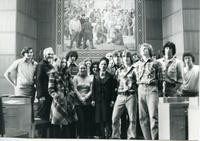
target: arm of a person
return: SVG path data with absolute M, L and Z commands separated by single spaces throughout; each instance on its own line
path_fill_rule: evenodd
M 9 83 L 13 86 L 15 87 L 17 85 L 15 81 L 11 78 L 11 75 L 14 71 L 16 75 L 17 74 L 17 70 L 19 61 L 17 60 L 15 61 L 14 61 L 6 71 L 4 74 L 4 76 Z
M 183 70 L 182 69 L 181 62 L 178 62 L 177 65 L 177 69 L 176 67 L 177 71 L 177 82 L 180 83 L 180 86 L 183 82 L 182 72 Z
M 112 80 L 110 85 L 111 89 L 110 87 L 111 91 L 111 101 L 113 101 L 114 102 L 117 96 L 118 87 L 118 83 L 117 79 L 113 74 L 112 76 Z
M 44 92 L 43 87 L 43 82 L 42 84 L 43 80 L 43 76 L 45 72 L 44 71 L 44 66 L 42 64 L 38 64 L 36 69 L 36 73 L 35 78 L 36 76 L 36 84 L 37 96 L 36 96 L 39 100 L 41 98 L 45 99 L 44 93 L 43 90 Z
M 11 76 L 11 72 L 10 71 L 6 71 L 4 74 L 4 76 L 9 83 L 14 87 L 16 86 L 16 82 L 15 84 L 14 80 L 12 80 Z
M 92 79 L 90 83 L 90 90 L 86 96 L 86 100 L 87 99 L 92 95 L 93 83 L 94 78 L 95 77 L 91 76 L 92 78 L 90 79 Z
M 177 91 L 179 94 L 180 96 L 182 93 L 182 88 L 183 82 L 183 78 L 182 71 L 183 73 L 182 66 L 181 62 L 178 62 L 177 67 L 177 80 L 176 87 Z
M 96 91 L 97 90 L 95 90 L 97 86 L 96 85 L 97 82 L 96 81 L 95 77 L 94 77 L 92 85 L 92 90 L 91 95 L 92 101 L 95 101 Z
M 158 84 L 158 90 L 160 95 L 162 95 L 163 89 L 163 74 L 161 64 L 160 62 L 157 62 L 157 71 L 155 72 L 157 72 L 156 76 L 157 74 Z
M 48 91 L 52 98 L 55 98 L 57 96 L 56 87 L 57 86 L 55 78 L 55 74 L 54 73 L 50 73 L 49 77 L 48 90 Z
M 79 100 L 82 101 L 83 97 L 82 96 L 79 92 L 77 88 L 78 81 L 76 75 L 73 80 L 74 90 Z

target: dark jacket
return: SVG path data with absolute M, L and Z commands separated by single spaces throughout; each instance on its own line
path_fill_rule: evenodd
M 49 94 L 48 90 L 49 74 L 50 70 L 54 69 L 53 68 L 53 66 L 46 61 L 44 60 L 42 60 L 38 65 L 36 71 L 36 84 L 37 98 L 45 97 L 45 100 L 39 100 L 37 112 L 36 116 L 44 120 L 47 120 L 48 122 L 50 115 L 50 110 L 52 101 L 52 97 Z
M 49 74 L 50 70 L 54 69 L 52 68 L 54 67 L 45 60 L 42 60 L 38 65 L 36 71 L 36 86 L 37 94 L 37 98 L 46 97 L 44 98 L 48 98 L 51 96 L 48 94 L 48 90 Z
M 115 97 L 115 80 L 113 76 L 108 72 L 106 72 L 105 77 L 104 79 L 101 79 L 99 75 L 98 73 L 98 75 L 94 77 L 93 85 L 92 96 L 92 101 L 95 101 L 95 111 L 96 121 L 97 123 L 102 122 L 109 122 L 111 121 L 112 109 L 110 105 L 112 100 L 114 103 Z

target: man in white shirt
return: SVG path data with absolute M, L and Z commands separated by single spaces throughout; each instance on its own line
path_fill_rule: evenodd
M 193 55 L 189 52 L 187 52 L 183 54 L 183 60 L 184 64 L 183 73 L 183 88 L 182 93 L 183 91 L 183 96 L 198 96 L 199 90 L 199 70 L 200 70 L 198 65 L 194 65 L 195 59 Z
M 37 62 L 33 60 L 33 49 L 30 47 L 24 47 L 21 52 L 21 55 L 24 57 L 14 61 L 6 71 L 4 75 L 7 80 L 14 86 L 15 90 L 15 95 L 25 95 L 30 96 L 34 98 L 35 94 L 34 78 L 37 64 Z M 15 77 L 12 77 L 13 76 Z

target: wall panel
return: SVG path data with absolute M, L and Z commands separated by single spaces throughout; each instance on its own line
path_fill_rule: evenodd
M 1 11 L 0 9 L 0 20 L 1 18 L 0 27 L 0 32 L 14 32 L 16 29 L 15 24 L 16 26 L 16 11 L 9 11 L 11 10 L 5 11 Z
M 5 11 L 14 10 L 15 12 L 16 8 L 16 1 L 18 0 L 0 0 L 0 11 L 5 10 Z
M 12 94 L 13 94 L 14 90 L 12 85 L 10 84 L 9 83 L 4 77 L 4 74 L 6 70 L 9 66 L 15 59 L 15 54 L 6 54 L 2 55 L 1 53 L 0 58 L 0 65 L 1 63 L 0 72 L 0 95 L 5 94 L 9 94 L 7 93 Z
M 163 31 L 163 38 L 165 38 L 171 36 L 172 36 L 177 33 L 183 32 L 183 20 L 182 20 L 183 18 L 182 11 L 178 11 L 180 12 L 177 12 L 169 16 L 165 17 L 164 16 L 162 21 L 163 25 L 162 27 Z
M 4 77 L 4 73 L 7 68 L 15 59 L 16 38 L 16 0 L 0 0 L 0 95 L 7 93 L 13 93 L 13 87 L 6 81 Z
M 183 6 L 182 4 L 183 9 L 199 9 L 200 7 L 200 1 L 198 0 L 182 0 L 183 2 Z
M 145 14 L 146 22 L 145 20 L 146 28 L 146 42 L 150 43 L 153 46 L 155 54 L 158 55 L 160 52 L 162 45 L 162 10 L 161 5 L 162 7 L 161 0 L 146 0 L 145 3 Z
M 199 32 L 200 28 L 200 9 L 186 9 L 188 10 L 183 10 L 183 22 L 184 30 L 190 30 L 194 31 L 198 30 Z
M 17 12 L 17 27 L 16 31 L 20 33 L 24 34 L 24 36 L 28 36 L 30 38 L 35 38 L 33 39 L 37 38 L 37 21 L 31 17 L 20 12 Z
M 182 0 L 162 0 L 162 17 L 166 17 L 171 15 L 181 10 L 182 8 Z
M 14 32 L 2 33 L 0 31 L 0 55 L 5 54 L 15 54 L 16 38 L 16 34 Z

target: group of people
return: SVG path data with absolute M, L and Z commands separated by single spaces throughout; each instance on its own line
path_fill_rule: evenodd
M 38 100 L 38 112 L 37 116 L 46 121 L 51 121 L 50 137 L 55 138 L 91 138 L 95 137 L 107 139 L 109 138 L 120 139 L 123 132 L 124 121 L 127 121 L 129 125 L 125 131 L 127 134 L 127 139 L 138 139 L 137 130 L 137 124 L 139 121 L 144 139 L 149 140 L 158 139 L 158 104 L 160 96 L 198 96 L 199 90 L 199 66 L 194 65 L 195 60 L 193 55 L 189 52 L 183 53 L 183 62 L 176 58 L 176 48 L 175 44 L 171 42 L 167 42 L 163 48 L 163 57 L 157 60 L 153 56 L 154 53 L 151 45 L 147 43 L 140 44 L 139 54 L 135 54 L 127 50 L 117 51 L 107 54 L 98 61 L 93 62 L 89 57 L 77 64 L 78 55 L 76 51 L 69 51 L 59 62 L 55 62 L 53 49 L 50 47 L 44 49 L 43 54 L 44 58 L 38 64 L 33 58 L 33 49 L 30 47 L 25 47 L 21 53 L 23 58 L 16 60 L 8 69 L 5 73 L 6 79 L 14 86 L 16 95 L 24 95 L 31 96 L 33 103 L 35 96 Z M 46 132 L 43 131 L 41 137 L 46 137 Z

